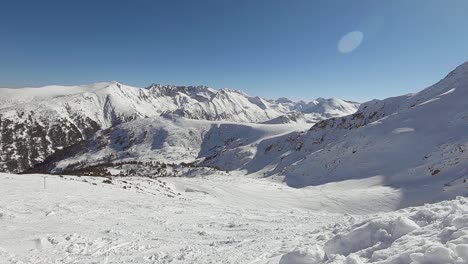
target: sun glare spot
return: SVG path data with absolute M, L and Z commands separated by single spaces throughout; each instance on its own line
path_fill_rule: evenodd
M 349 53 L 353 51 L 357 48 L 359 47 L 362 42 L 364 36 L 362 32 L 360 31 L 352 31 L 343 36 L 340 40 L 338 44 L 338 51 L 342 53 Z

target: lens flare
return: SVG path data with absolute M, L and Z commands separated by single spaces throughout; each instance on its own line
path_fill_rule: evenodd
M 342 53 L 349 53 L 353 51 L 358 47 L 359 47 L 362 42 L 364 36 L 362 32 L 360 31 L 352 31 L 343 36 L 340 40 L 338 44 L 338 51 Z

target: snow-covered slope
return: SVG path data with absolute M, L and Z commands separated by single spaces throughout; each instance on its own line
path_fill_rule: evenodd
M 274 101 L 269 101 L 275 105 L 279 105 L 288 109 L 288 113 L 264 122 L 271 124 L 290 123 L 315 123 L 325 119 L 353 114 L 357 111 L 359 104 L 354 102 L 333 98 L 328 99 L 322 98 L 317 98 L 316 100 L 309 102 L 300 101 L 298 102 L 294 102 L 285 98 L 281 98 Z
M 287 101 L 283 103 L 272 100 L 265 100 L 258 97 L 251 97 L 241 92 L 227 89 L 217 90 L 202 86 L 164 86 L 155 84 L 145 88 L 132 87 L 115 82 L 76 86 L 48 86 L 40 88 L 0 89 L 0 151 L 0 170 L 21 172 L 43 161 L 57 150 L 71 146 L 89 138 L 99 130 L 110 128 L 129 121 L 151 117 L 172 116 L 203 120 L 216 120 L 253 123 L 264 122 L 295 111 L 302 111 L 300 106 L 307 103 Z M 348 111 L 356 110 L 359 104 L 333 99 L 310 103 L 317 108 L 305 108 L 303 122 L 316 122 L 330 116 L 348 114 Z
M 467 193 L 465 181 L 468 175 L 468 62 L 458 67 L 445 78 L 436 84 L 418 93 L 380 100 L 375 100 L 362 104 L 356 113 L 348 116 L 328 119 L 315 124 L 308 132 L 294 132 L 290 134 L 264 140 L 257 145 L 255 151 L 256 155 L 250 160 L 239 160 L 245 149 L 233 148 L 225 149 L 212 157 L 205 163 L 228 169 L 243 169 L 251 173 L 260 171 L 266 175 L 281 175 L 290 186 L 301 187 L 351 179 L 358 179 L 377 176 L 383 178 L 383 184 L 399 188 L 406 198 L 402 200 L 402 206 L 440 200 Z
M 210 156 L 227 147 L 254 146 L 258 142 L 266 138 L 271 138 L 297 130 L 306 130 L 308 125 L 291 124 L 287 125 L 272 125 L 199 120 L 194 120 L 177 117 L 156 117 L 130 121 L 98 132 L 87 140 L 59 151 L 52 155 L 42 164 L 34 169 L 35 171 L 46 172 L 68 172 L 72 169 L 84 168 L 104 163 L 129 163 L 137 162 L 146 164 L 156 162 L 176 164 L 185 163 L 191 163 Z M 139 175 L 154 177 L 159 174 L 149 171 L 143 173 L 141 167 Z M 247 152 L 243 154 L 247 160 L 256 153 Z M 107 166 L 111 169 L 112 165 L 108 164 Z
M 468 259 L 468 200 L 464 198 L 390 212 L 395 207 L 397 193 L 388 187 L 376 186 L 368 179 L 349 181 L 299 189 L 289 188 L 280 183 L 237 175 L 216 174 L 190 178 L 171 178 L 114 177 L 107 179 L 102 177 L 38 175 L 17 175 L 0 173 L 0 263 L 191 263 L 314 264 L 398 263 L 405 264 L 465 263 Z

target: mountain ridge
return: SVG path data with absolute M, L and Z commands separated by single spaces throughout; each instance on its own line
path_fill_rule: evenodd
M 154 84 L 146 88 L 131 87 L 114 81 L 75 86 L 47 86 L 40 88 L 0 88 L 0 136 L 0 170 L 22 172 L 43 161 L 56 150 L 70 146 L 87 139 L 100 130 L 110 128 L 129 121 L 164 116 L 174 116 L 202 120 L 259 123 L 296 111 L 294 103 L 282 104 L 256 97 L 252 97 L 242 92 L 228 89 L 217 90 L 204 86 L 166 86 Z M 333 111 L 326 107 L 317 112 L 307 113 L 301 121 L 303 123 L 313 123 L 333 115 L 344 115 L 357 109 L 358 103 L 343 103 L 343 110 Z

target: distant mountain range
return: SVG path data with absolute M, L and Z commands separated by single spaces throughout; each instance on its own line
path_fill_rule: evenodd
M 320 98 L 311 102 L 294 102 L 284 98 L 277 100 L 268 100 L 257 97 L 251 97 L 240 91 L 225 89 L 217 90 L 202 86 L 166 86 L 154 84 L 146 88 L 131 87 L 117 82 L 110 82 L 78 86 L 49 86 L 37 88 L 0 89 L 0 151 L 0 170 L 4 171 L 23 172 L 42 162 L 56 151 L 74 145 L 90 138 L 98 131 L 111 128 L 130 121 L 150 118 L 171 117 L 180 117 L 201 120 L 278 124 L 291 123 L 307 123 L 311 125 L 327 118 L 347 115 L 356 111 L 360 104 L 333 98 L 329 99 Z

